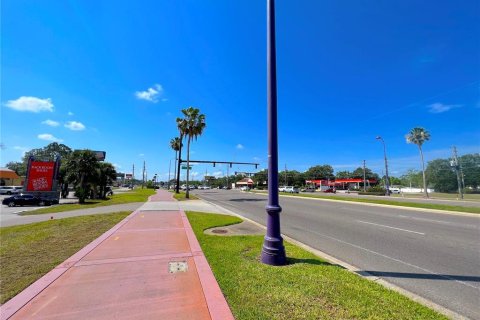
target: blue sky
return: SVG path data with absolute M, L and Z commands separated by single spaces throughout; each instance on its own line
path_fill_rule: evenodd
M 193 0 L 187 1 L 30 1 L 2 0 L 1 21 L 1 141 L 3 146 L 0 164 L 20 160 L 24 151 L 45 146 L 52 141 L 60 141 L 74 149 L 105 150 L 108 161 L 116 165 L 118 171 L 129 172 L 135 163 L 137 179 L 144 160 L 149 178 L 156 173 L 164 179 L 168 176 L 169 162 L 174 156 L 168 141 L 177 135 L 175 120 L 181 109 L 191 106 L 199 108 L 206 116 L 207 127 L 202 136 L 191 145 L 192 159 L 250 162 L 259 162 L 265 169 L 267 154 L 266 127 L 266 5 L 264 1 Z M 376 136 L 381 135 L 386 143 L 391 175 L 399 175 L 411 168 L 420 169 L 417 147 L 406 143 L 404 136 L 412 127 L 421 126 L 430 131 L 432 139 L 424 145 L 426 161 L 451 155 L 451 145 L 456 145 L 460 154 L 480 152 L 480 1 L 296 1 L 276 0 L 279 134 L 279 167 L 303 171 L 316 164 L 331 164 L 337 170 L 352 170 L 360 166 L 365 158 L 368 167 L 381 174 L 383 167 L 383 148 Z M 198 165 L 192 170 L 198 180 L 206 172 L 217 175 L 226 174 L 226 167 Z M 231 171 L 253 171 L 250 167 L 234 166 Z

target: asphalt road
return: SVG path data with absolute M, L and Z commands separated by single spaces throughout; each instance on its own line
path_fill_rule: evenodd
M 480 319 L 480 216 L 455 215 L 424 212 L 395 208 L 369 206 L 353 203 L 336 202 L 287 197 L 281 197 L 280 204 L 283 209 L 281 216 L 282 233 L 383 279 L 457 313 L 472 319 Z M 204 199 L 221 206 L 264 225 L 266 218 L 265 208 L 267 196 L 232 190 L 207 190 L 194 192 Z

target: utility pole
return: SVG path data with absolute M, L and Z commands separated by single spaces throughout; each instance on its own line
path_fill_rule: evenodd
M 227 184 L 227 190 L 230 188 L 229 183 L 229 165 L 227 165 L 227 178 L 226 176 Z
M 135 174 L 135 166 L 136 165 L 132 164 L 132 180 L 131 182 L 132 188 L 133 190 L 133 186 Z
M 285 184 L 283 185 L 287 186 L 287 167 L 285 163 Z
M 464 199 L 463 190 L 462 191 L 461 171 L 461 167 L 459 163 L 458 158 L 457 151 L 455 146 L 453 146 L 452 149 L 453 158 L 452 159 L 450 162 L 450 166 L 453 167 L 456 173 L 457 179 L 458 189 L 459 197 L 462 199 Z
M 142 179 L 142 189 L 144 188 L 145 180 L 145 159 L 143 163 Z
M 171 158 L 169 161 L 169 172 L 168 177 L 167 190 L 170 190 L 170 181 L 171 165 Z
M 366 168 L 365 164 L 366 162 L 364 159 L 363 161 L 363 189 L 365 193 L 366 191 Z

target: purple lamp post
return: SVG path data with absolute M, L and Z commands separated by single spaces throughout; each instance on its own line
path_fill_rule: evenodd
M 277 123 L 277 101 L 276 78 L 275 20 L 274 0 L 267 0 L 267 102 L 268 124 L 268 203 L 266 207 L 267 217 L 267 228 L 262 250 L 261 261 L 266 264 L 271 265 L 278 266 L 286 264 L 286 256 L 280 229 L 280 213 L 282 209 L 279 204 L 278 185 L 278 146 Z

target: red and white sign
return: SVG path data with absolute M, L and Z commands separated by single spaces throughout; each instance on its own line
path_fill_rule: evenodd
M 55 162 L 31 161 L 30 164 L 30 168 L 28 168 L 28 178 L 26 191 L 52 191 L 53 185 L 53 181 L 55 170 Z

